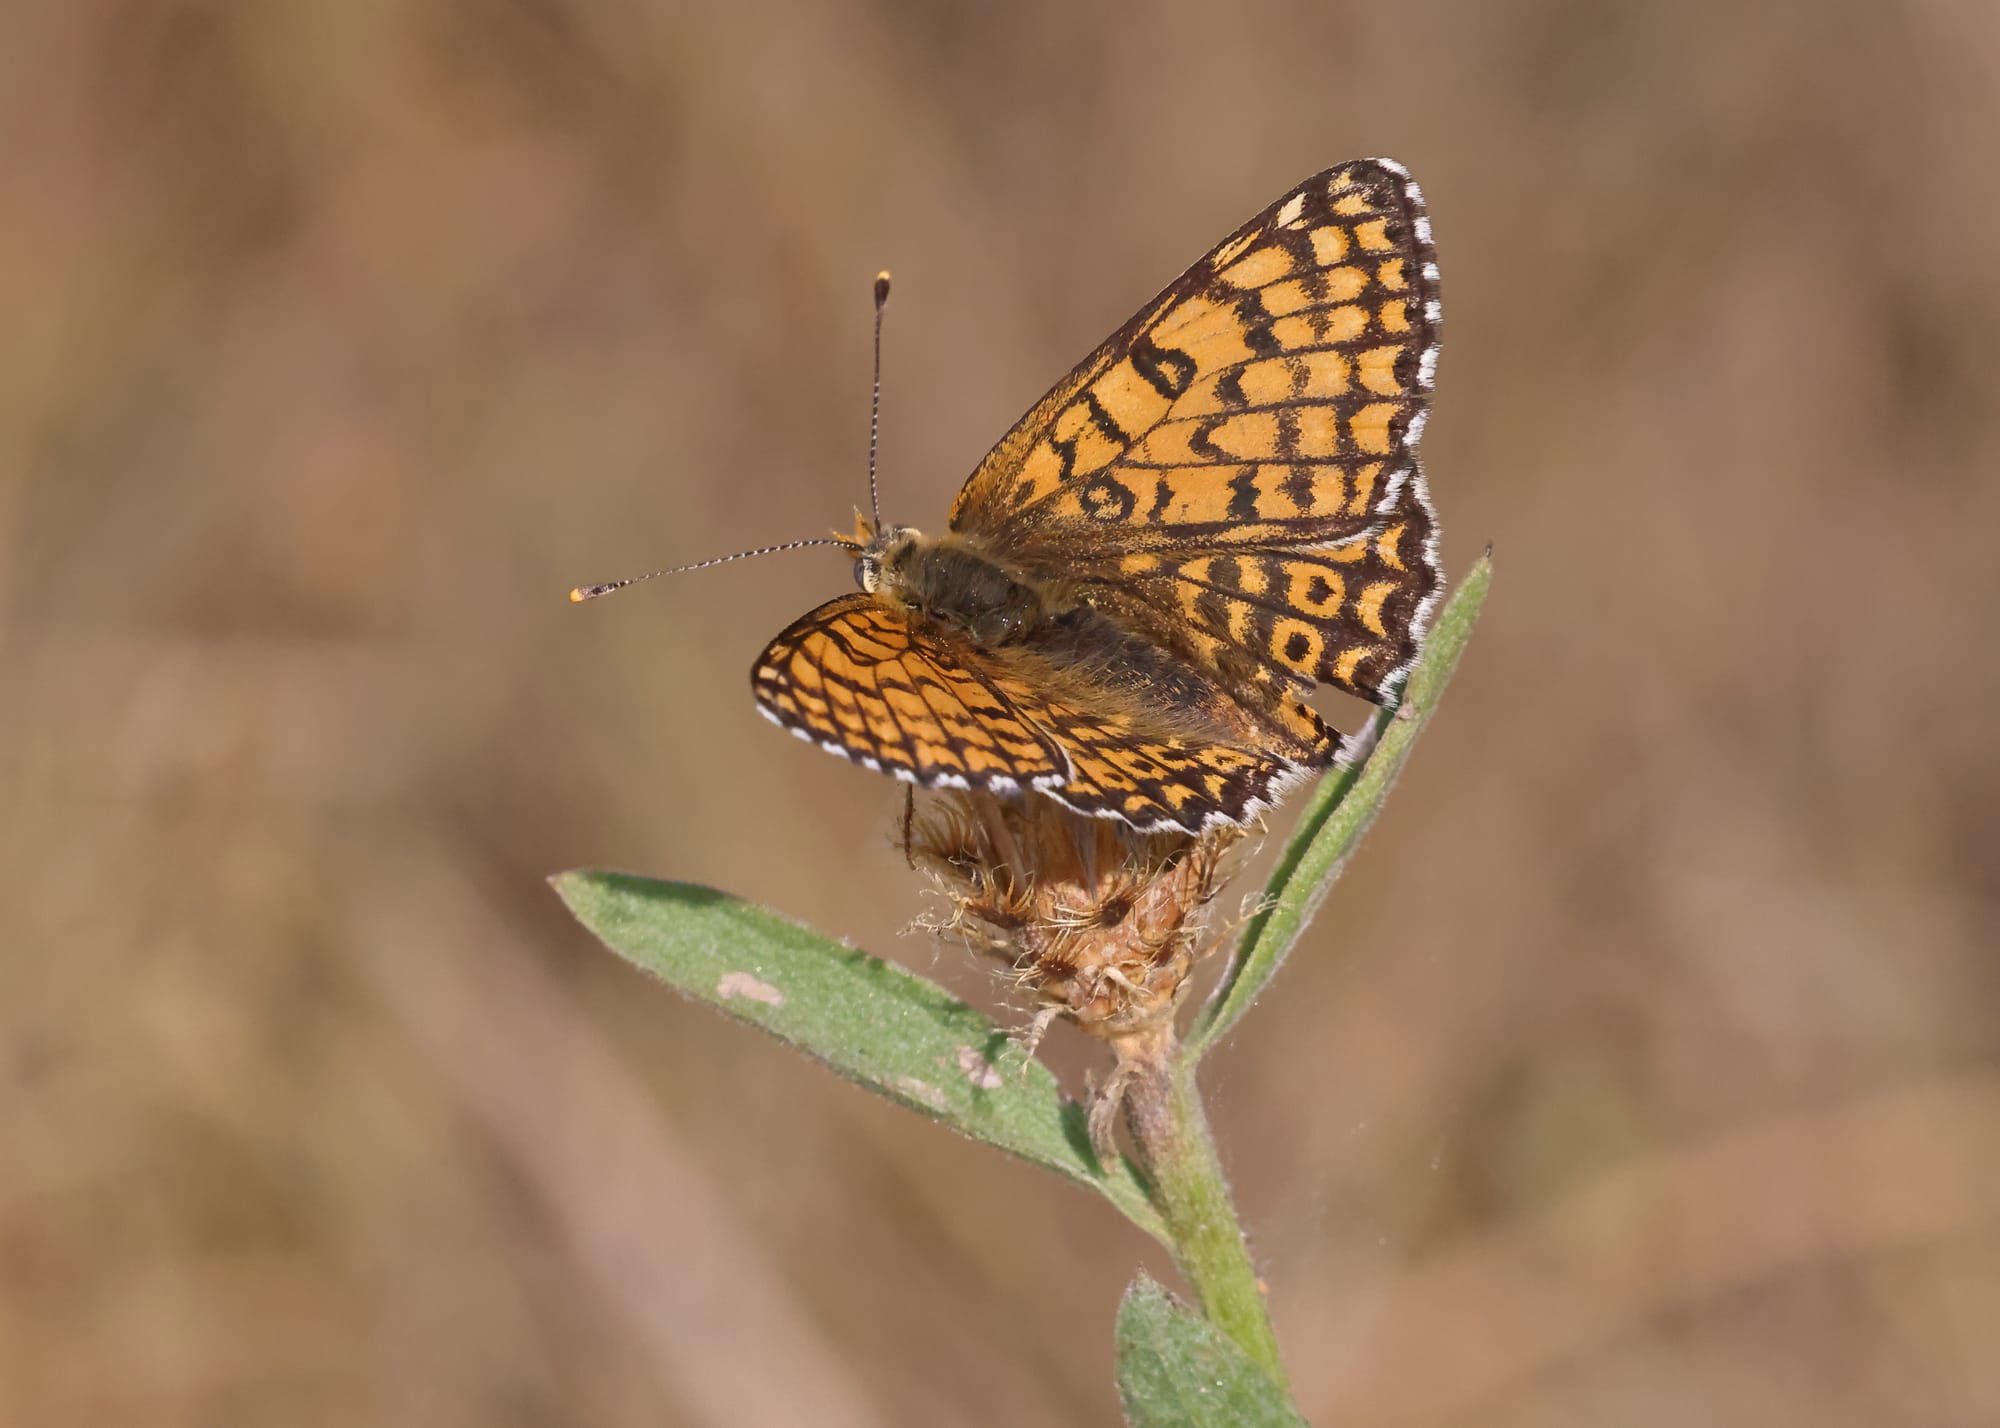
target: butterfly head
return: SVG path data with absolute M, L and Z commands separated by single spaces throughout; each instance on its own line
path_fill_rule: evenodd
M 865 518 L 858 517 L 853 545 L 856 552 L 854 571 L 856 583 L 864 592 L 873 594 L 882 588 L 885 570 L 889 572 L 893 584 L 895 570 L 902 564 L 909 551 L 923 539 L 915 528 L 896 526 L 873 527 Z

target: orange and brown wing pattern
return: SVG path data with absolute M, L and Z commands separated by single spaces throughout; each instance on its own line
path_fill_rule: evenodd
M 1170 285 L 1019 421 L 966 482 L 949 516 L 956 546 L 929 542 L 929 563 L 875 566 L 883 591 L 832 600 L 773 640 L 752 672 L 757 701 L 771 719 L 834 752 L 925 786 L 1044 793 L 1079 811 L 1152 830 L 1246 822 L 1292 779 L 1337 759 L 1343 741 L 1302 698 L 1318 682 L 1388 703 L 1409 673 L 1440 586 L 1432 513 L 1416 458 L 1439 348 L 1438 272 L 1420 190 L 1398 164 L 1366 159 L 1327 169 L 1283 196 Z M 996 640 L 982 635 L 995 599 L 1020 619 Z M 985 572 L 970 584 L 936 574 L 953 562 Z
M 753 667 L 752 684 L 761 712 L 797 735 L 863 765 L 930 787 L 966 787 L 1006 794 L 1063 780 L 1069 772 L 1064 758 L 1046 735 L 1024 720 L 982 667 L 978 654 L 867 594 L 855 593 L 828 602 L 792 624 L 769 644 Z
M 1082 813 L 1119 818 L 1146 832 L 1176 828 L 1194 832 L 1216 822 L 1242 822 L 1270 803 L 1299 768 L 1284 759 L 1222 742 L 1178 736 L 1109 691 L 1055 692 L 1065 681 L 1015 655 L 980 650 L 862 593 L 824 604 L 774 639 L 753 667 L 753 687 L 761 710 L 774 721 L 827 750 L 926 787 L 979 788 L 999 795 L 1038 789 Z
M 1440 320 L 1435 259 L 1420 190 L 1399 165 L 1364 159 L 1328 169 L 1283 196 L 1176 280 L 1035 406 L 979 465 L 953 505 L 950 526 L 1031 571 L 1054 572 L 1136 551 L 1325 544 L 1369 530 L 1413 461 L 1435 368 Z
M 1420 470 L 1413 469 L 1397 486 L 1378 528 L 1339 544 L 1317 549 L 1271 552 L 1213 549 L 1180 554 L 1128 556 L 1114 575 L 1095 581 L 1094 606 L 1165 643 L 1176 643 L 1200 666 L 1224 672 L 1223 684 L 1251 707 L 1315 683 L 1327 683 L 1381 705 L 1392 702 L 1416 657 L 1443 581 L 1435 550 L 1435 519 Z
M 1092 690 L 1079 699 L 1054 692 L 1049 679 L 1016 673 L 1002 651 L 995 661 L 995 683 L 1020 716 L 1045 732 L 1062 751 L 1069 768 L 1063 781 L 1037 785 L 1041 791 L 1081 814 L 1119 819 L 1145 833 L 1178 829 L 1192 834 L 1221 823 L 1241 824 L 1272 803 L 1302 771 L 1302 766 L 1263 750 L 1174 732 L 1152 712 L 1130 702 L 1108 688 Z

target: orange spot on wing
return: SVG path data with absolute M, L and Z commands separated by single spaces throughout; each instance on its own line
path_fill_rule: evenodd
M 1356 615 L 1367 629 L 1378 636 L 1386 636 L 1387 632 L 1382 619 L 1382 609 L 1384 602 L 1396 589 L 1394 582 L 1374 582 L 1367 586 L 1354 602 Z

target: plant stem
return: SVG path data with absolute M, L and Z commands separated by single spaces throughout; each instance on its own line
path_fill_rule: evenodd
M 1196 1086 L 1194 1059 L 1177 1054 L 1170 1027 L 1150 1046 L 1119 1048 L 1130 1078 L 1125 1093 L 1126 1122 L 1139 1158 L 1152 1180 L 1152 1199 L 1167 1225 L 1170 1248 L 1209 1320 L 1236 1342 L 1285 1392 L 1290 1393 L 1279 1349 Z

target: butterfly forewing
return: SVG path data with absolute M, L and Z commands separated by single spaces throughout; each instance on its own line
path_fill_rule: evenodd
M 1442 582 L 1435 558 L 1434 519 L 1420 470 L 1402 481 L 1376 529 L 1330 547 L 1272 552 L 1224 548 L 1126 558 L 1115 575 L 1091 579 L 1093 603 L 1161 641 L 1184 640 L 1197 664 L 1236 672 L 1230 687 L 1280 689 L 1324 682 L 1380 704 L 1392 700 L 1418 651 Z
M 1174 282 L 1034 407 L 983 461 L 958 496 L 949 523 L 1029 569 L 1072 570 L 1080 560 L 1212 546 L 1290 546 L 1336 542 L 1368 530 L 1412 463 L 1434 372 L 1438 334 L 1437 271 L 1420 193 L 1398 166 L 1370 159 L 1326 170 L 1279 199 Z

